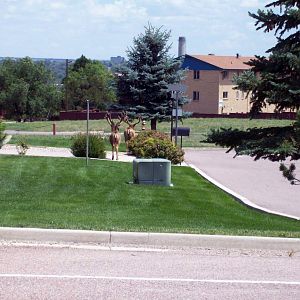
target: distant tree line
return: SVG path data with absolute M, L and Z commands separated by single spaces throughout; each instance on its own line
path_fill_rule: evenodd
M 0 110 L 5 113 L 5 118 L 21 121 L 22 120 L 37 120 L 53 118 L 58 115 L 60 110 L 65 109 L 74 109 L 81 110 L 86 108 L 86 100 L 89 99 L 92 108 L 101 109 L 105 109 L 116 100 L 115 83 L 115 78 L 111 71 L 110 71 L 98 61 L 86 59 L 83 55 L 69 66 L 68 76 L 66 76 L 66 62 L 63 60 L 34 60 L 28 57 L 20 59 L 1 59 L 0 64 Z M 55 78 L 53 69 L 57 70 Z
M 169 55 L 170 45 L 168 44 L 171 32 L 160 28 L 156 28 L 149 24 L 143 33 L 133 40 L 133 45 L 127 52 L 129 60 L 121 65 L 114 65 L 110 70 L 99 61 L 87 59 L 84 55 L 68 65 L 68 61 L 49 59 L 44 60 L 27 58 L 19 59 L 8 59 L 0 60 L 0 110 L 4 111 L 5 117 L 9 119 L 22 120 L 49 119 L 58 114 L 60 110 L 82 110 L 86 108 L 86 100 L 90 100 L 90 107 L 94 109 L 105 110 L 113 107 L 127 111 L 130 117 L 140 116 L 144 119 L 151 120 L 151 128 L 156 129 L 156 121 L 171 120 L 173 101 L 167 85 L 180 82 L 184 75 L 180 67 L 182 61 Z M 180 104 L 184 104 L 187 100 L 181 97 Z

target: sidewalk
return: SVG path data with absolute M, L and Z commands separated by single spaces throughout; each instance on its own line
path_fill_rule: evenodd
M 74 157 L 69 148 L 44 147 L 30 147 L 27 152 L 25 156 L 32 156 L 53 157 Z M 18 153 L 15 145 L 11 145 L 7 144 L 0 149 L 0 156 L 1 154 L 12 155 L 19 155 Z M 135 158 L 136 157 L 128 155 L 124 152 L 119 152 L 119 161 L 126 162 L 132 162 Z M 106 151 L 106 159 L 111 160 L 112 152 L 110 151 Z

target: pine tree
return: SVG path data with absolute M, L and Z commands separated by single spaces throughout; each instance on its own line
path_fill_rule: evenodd
M 170 120 L 172 111 L 172 101 L 170 93 L 168 91 L 168 84 L 179 83 L 183 76 L 183 71 L 180 69 L 181 61 L 172 57 L 168 53 L 171 46 L 167 44 L 170 37 L 170 32 L 161 28 L 156 28 L 149 24 L 145 29 L 145 33 L 141 34 L 133 40 L 133 46 L 127 51 L 128 59 L 127 65 L 121 69 L 119 78 L 118 87 L 119 96 L 122 109 L 126 110 L 130 116 L 134 117 L 138 114 L 144 119 L 151 120 L 151 129 L 155 130 L 157 121 Z M 187 101 L 183 98 L 179 99 L 180 106 Z
M 248 63 L 252 68 L 236 79 L 237 88 L 250 94 L 252 106 L 250 112 L 252 117 L 259 113 L 267 104 L 273 104 L 275 107 L 275 111 L 280 112 L 290 110 L 298 112 L 298 119 L 291 126 L 266 128 L 255 128 L 244 131 L 228 129 L 223 129 L 211 132 L 208 137 L 208 142 L 213 142 L 219 145 L 229 147 L 229 151 L 234 149 L 238 155 L 246 154 L 258 159 L 262 158 L 269 159 L 273 161 L 281 161 L 289 158 L 293 160 L 300 159 L 300 45 L 300 0 L 279 0 L 266 5 L 267 11 L 258 10 L 257 14 L 249 13 L 252 18 L 256 19 L 256 24 L 257 30 L 263 29 L 266 32 L 273 32 L 277 38 L 277 42 L 275 46 L 268 50 L 269 57 L 257 56 Z

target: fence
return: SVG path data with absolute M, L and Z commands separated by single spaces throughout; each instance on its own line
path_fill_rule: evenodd
M 241 113 L 219 114 L 207 114 L 193 113 L 192 116 L 194 118 L 228 118 L 247 119 L 250 117 L 248 113 Z M 257 115 L 254 119 L 283 119 L 292 120 L 296 119 L 296 112 L 283 112 L 281 113 L 261 113 Z M 61 111 L 59 118 L 61 120 L 86 120 L 86 111 Z M 102 111 L 90 111 L 89 116 L 91 120 L 95 120 L 104 119 L 106 112 Z M 120 112 L 116 111 L 111 113 L 113 118 L 117 118 L 117 117 Z

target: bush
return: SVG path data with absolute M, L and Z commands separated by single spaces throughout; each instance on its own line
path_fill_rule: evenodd
M 0 150 L 3 145 L 4 140 L 6 136 L 4 133 L 5 127 L 5 126 L 2 122 L 0 119 Z
M 25 155 L 27 151 L 29 148 L 28 144 L 27 143 L 26 138 L 23 136 L 21 136 L 17 139 L 16 148 L 19 155 Z
M 141 133 L 135 138 L 129 142 L 129 150 L 134 155 L 139 158 L 164 158 L 170 160 L 174 164 L 181 163 L 184 159 L 184 151 L 174 145 L 168 136 L 160 132 L 156 131 L 145 131 Z
M 89 137 L 89 157 L 92 158 L 106 158 L 104 140 L 102 136 L 94 134 L 90 134 Z M 79 157 L 86 157 L 86 138 L 87 138 L 86 134 L 78 134 L 72 138 L 71 152 L 72 152 L 74 156 Z

